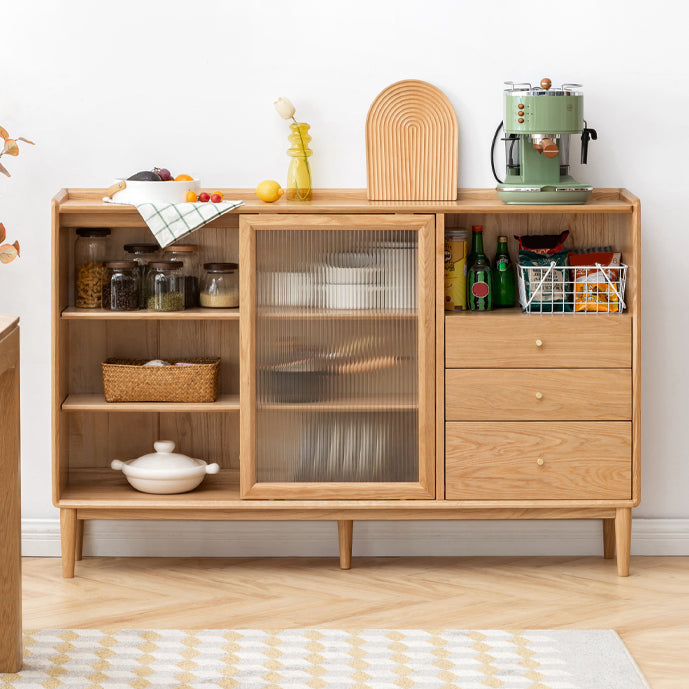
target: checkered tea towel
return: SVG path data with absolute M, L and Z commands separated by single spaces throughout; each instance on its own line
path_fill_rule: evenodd
M 220 216 L 242 205 L 244 201 L 222 201 L 218 203 L 206 202 L 195 202 L 173 203 L 149 202 L 136 204 L 137 210 L 152 232 L 161 247 L 166 247 L 182 237 L 205 225 Z

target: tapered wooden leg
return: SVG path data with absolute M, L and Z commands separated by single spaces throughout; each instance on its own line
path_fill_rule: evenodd
M 76 547 L 77 525 L 76 509 L 61 509 L 60 515 L 61 527 L 61 542 L 62 570 L 64 578 L 74 578 Z
M 615 522 L 615 535 L 617 555 L 617 570 L 618 576 L 625 577 L 629 575 L 630 552 L 631 542 L 631 508 L 617 508 Z
M 612 559 L 615 554 L 615 518 L 611 519 L 603 519 L 603 536 L 604 558 L 607 559 Z
M 77 523 L 76 538 L 75 557 L 76 561 L 81 561 L 83 554 L 83 546 L 84 524 L 84 520 L 77 519 Z
M 338 527 L 339 550 L 340 560 L 340 569 L 350 569 L 351 567 L 353 535 L 353 520 L 338 520 Z

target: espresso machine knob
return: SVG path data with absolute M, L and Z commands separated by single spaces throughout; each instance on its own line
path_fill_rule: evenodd
M 540 83 L 541 88 L 542 88 L 547 91 L 551 88 L 552 84 L 551 80 L 548 78 L 543 78 Z

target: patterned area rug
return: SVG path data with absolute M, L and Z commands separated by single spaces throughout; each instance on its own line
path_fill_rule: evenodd
M 612 630 L 585 631 L 549 630 L 516 632 L 490 631 L 360 630 L 356 631 L 300 629 L 275 631 L 251 630 L 222 631 L 138 630 L 112 632 L 93 630 L 47 630 L 25 633 L 25 666 L 19 674 L 0 674 L 0 689 L 128 689 L 235 689 L 489 689 L 650 689 L 618 635 Z

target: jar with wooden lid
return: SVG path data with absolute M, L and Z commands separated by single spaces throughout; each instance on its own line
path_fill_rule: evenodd
M 198 246 L 191 244 L 182 244 L 180 245 L 172 245 L 164 248 L 163 255 L 166 260 L 174 260 L 182 262 L 182 273 L 185 279 L 185 308 L 191 308 L 199 306 L 199 269 Z
M 139 269 L 136 261 L 124 261 L 105 261 L 102 294 L 102 305 L 104 309 L 115 311 L 131 311 L 139 309 L 140 282 Z
M 204 264 L 204 274 L 201 281 L 200 290 L 200 306 L 208 308 L 235 308 L 239 306 L 239 268 L 238 263 L 222 262 Z
M 130 243 L 123 246 L 124 256 L 124 260 L 132 260 L 137 263 L 139 275 L 139 308 L 143 309 L 146 308 L 146 276 L 149 262 L 159 259 L 160 246 L 155 243 Z
M 149 263 L 147 277 L 147 310 L 168 312 L 185 310 L 185 281 L 182 272 L 182 261 L 155 261 Z
M 107 256 L 108 248 L 108 238 L 111 233 L 110 229 L 104 228 L 79 228 L 76 232 L 77 236 L 74 246 L 75 294 L 75 305 L 79 308 L 101 308 L 102 304 L 103 264 Z

